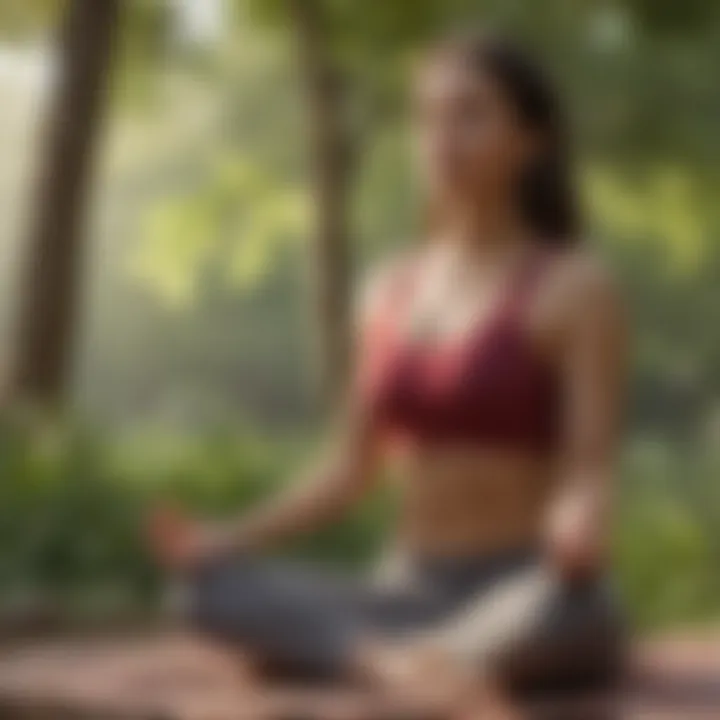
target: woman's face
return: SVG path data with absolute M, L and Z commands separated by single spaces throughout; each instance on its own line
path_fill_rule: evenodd
M 522 124 L 501 89 L 489 74 L 469 67 L 458 58 L 440 58 L 429 65 L 420 76 L 416 97 L 414 120 L 417 157 L 422 178 L 431 197 L 446 203 L 481 202 L 483 197 L 499 200 L 504 194 L 514 193 L 515 182 L 533 154 L 535 143 L 531 134 Z

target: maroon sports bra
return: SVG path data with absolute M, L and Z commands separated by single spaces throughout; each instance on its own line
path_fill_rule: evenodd
M 528 450 L 541 453 L 553 452 L 558 442 L 560 398 L 558 373 L 537 351 L 528 335 L 524 320 L 546 261 L 544 256 L 534 255 L 517 274 L 492 316 L 483 321 L 482 326 L 462 339 L 428 343 L 419 338 L 401 337 L 397 321 L 411 291 L 413 271 L 408 270 L 394 288 L 384 312 L 370 324 L 360 376 L 362 395 L 384 433 L 412 443 L 457 443 Z

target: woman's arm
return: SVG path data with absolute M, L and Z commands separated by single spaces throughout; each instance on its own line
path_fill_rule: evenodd
M 173 510 L 166 510 L 156 514 L 151 525 L 151 540 L 155 553 L 164 564 L 183 568 L 224 552 L 262 549 L 301 533 L 312 531 L 339 517 L 362 497 L 375 479 L 381 444 L 369 399 L 358 382 L 353 382 L 342 418 L 335 423 L 336 429 L 327 448 L 313 465 L 276 498 L 270 500 L 242 517 L 217 525 L 199 523 Z M 362 348 L 368 341 L 368 327 L 381 308 L 379 301 L 380 286 L 377 276 L 364 294 L 358 316 L 358 345 Z
M 220 529 L 222 545 L 243 549 L 263 548 L 299 534 L 317 529 L 325 523 L 335 520 L 359 501 L 375 479 L 378 454 L 372 425 L 359 409 L 352 406 L 341 428 L 317 462 L 275 499 Z
M 362 381 L 368 370 L 369 356 L 373 354 L 372 344 L 379 340 L 374 335 L 375 329 L 386 321 L 385 314 L 390 311 L 388 304 L 402 261 L 397 260 L 372 273 L 361 294 L 355 331 L 357 351 L 356 365 L 343 414 L 335 424 L 336 430 L 320 460 L 280 497 L 223 530 L 224 542 L 236 547 L 247 548 L 263 547 L 299 533 L 315 530 L 324 523 L 336 519 L 361 499 L 376 478 L 381 445 L 372 407 L 372 399 Z
M 378 452 L 372 429 L 362 414 L 356 414 L 348 421 L 330 451 L 322 455 L 320 461 L 276 498 L 270 500 L 242 517 L 222 523 L 206 523 L 198 521 L 173 508 L 163 508 L 151 517 L 150 538 L 153 553 L 162 564 L 175 569 L 188 569 L 210 559 L 227 553 L 260 550 L 301 533 L 311 531 L 336 518 L 359 500 L 374 479 Z
M 611 279 L 595 262 L 582 258 L 569 264 L 565 273 L 563 299 L 564 316 L 560 348 L 562 376 L 564 380 L 563 444 L 560 490 L 550 508 L 548 534 L 551 556 L 563 573 L 573 576 L 594 572 L 602 563 L 607 547 L 609 517 L 612 500 L 613 477 L 623 411 L 626 375 L 626 338 L 623 308 Z

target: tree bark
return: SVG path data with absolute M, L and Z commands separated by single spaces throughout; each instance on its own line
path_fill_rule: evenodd
M 315 0 L 291 0 L 292 15 L 298 40 L 300 66 L 308 103 L 311 145 L 314 162 L 315 181 L 316 233 L 313 251 L 314 280 L 322 395 L 326 408 L 331 409 L 339 404 L 347 386 L 350 348 L 350 269 L 351 265 L 348 211 L 352 170 L 352 140 L 346 120 L 345 103 L 345 85 L 329 54 L 321 8 Z
M 60 70 L 50 113 L 44 166 L 33 204 L 34 211 L 27 246 L 27 262 L 24 272 L 17 328 L 17 346 L 9 379 L 11 400 L 49 409 L 58 407 L 64 399 L 76 335 L 77 304 L 80 286 L 84 227 L 94 153 L 101 123 L 103 106 L 111 69 L 114 41 L 122 0 L 70 0 L 64 20 L 60 40 L 59 54 Z

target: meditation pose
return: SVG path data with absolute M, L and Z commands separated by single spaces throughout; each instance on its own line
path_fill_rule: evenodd
M 234 522 L 214 525 L 180 515 L 159 514 L 152 535 L 156 557 L 183 576 L 188 588 L 188 623 L 225 643 L 252 650 L 278 666 L 319 678 L 361 678 L 389 686 L 462 688 L 487 679 L 517 691 L 611 682 L 623 657 L 623 622 L 612 593 L 607 554 L 613 468 L 621 420 L 625 359 L 622 308 L 609 274 L 586 244 L 573 191 L 567 133 L 558 100 L 542 72 L 524 53 L 503 39 L 462 35 L 431 46 L 418 70 L 411 112 L 419 178 L 427 204 L 426 236 L 372 272 L 358 304 L 355 370 L 343 415 L 316 466 L 284 493 Z M 401 501 L 391 550 L 369 577 L 341 578 L 324 569 L 272 559 L 266 554 L 274 545 L 340 517 L 384 476 L 401 483 Z

